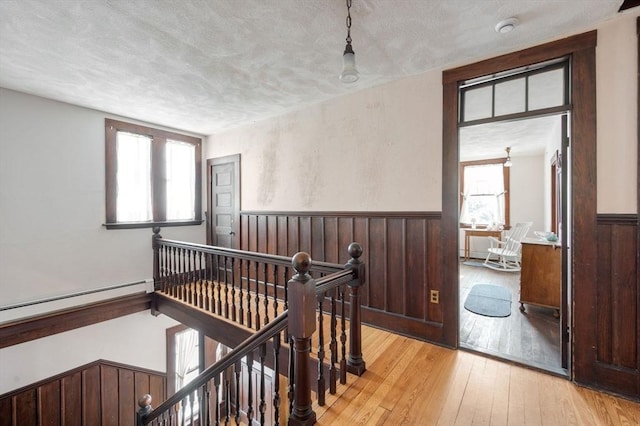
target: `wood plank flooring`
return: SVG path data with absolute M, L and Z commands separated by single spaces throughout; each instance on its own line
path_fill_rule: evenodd
M 552 315 L 555 310 L 527 305 L 525 314 L 519 311 L 520 272 L 502 272 L 479 266 L 468 266 L 460 263 L 460 346 L 466 348 L 560 374 L 567 374 L 561 367 L 560 334 L 560 321 Z M 473 285 L 479 283 L 500 285 L 510 290 L 512 296 L 511 315 L 503 318 L 486 317 L 467 311 L 464 307 L 464 302 Z
M 349 383 L 338 387 L 338 395 L 328 395 L 325 407 L 314 406 L 319 425 L 542 425 L 640 425 L 640 404 L 610 395 L 577 386 L 564 378 L 517 366 L 465 351 L 456 351 L 364 326 L 363 331 L 363 353 L 368 369 L 361 377 L 349 377 Z

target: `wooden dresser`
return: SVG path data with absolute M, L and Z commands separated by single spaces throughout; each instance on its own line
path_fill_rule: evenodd
M 524 304 L 536 305 L 555 309 L 554 316 L 558 317 L 560 308 L 562 283 L 561 282 L 561 246 L 556 242 L 549 242 L 536 239 L 525 239 L 522 243 L 521 276 L 520 289 L 520 311 L 525 312 Z

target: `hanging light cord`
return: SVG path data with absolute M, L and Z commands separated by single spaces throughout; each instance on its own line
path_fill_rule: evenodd
M 346 0 L 347 9 L 348 13 L 346 18 L 347 34 L 346 40 L 347 44 L 351 44 L 352 39 L 350 33 L 351 24 L 352 22 L 350 13 L 350 9 L 352 4 L 352 0 Z

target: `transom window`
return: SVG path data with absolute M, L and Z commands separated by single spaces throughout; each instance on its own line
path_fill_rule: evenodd
M 493 227 L 504 226 L 507 230 L 510 226 L 509 219 L 509 168 L 504 166 L 504 159 L 493 159 L 489 160 L 460 162 L 460 182 L 461 186 L 460 203 L 460 224 L 464 227 L 476 226 L 485 227 Z
M 201 224 L 201 140 L 197 138 L 106 118 L 105 123 L 106 147 L 106 228 L 148 227 L 159 225 L 169 226 Z

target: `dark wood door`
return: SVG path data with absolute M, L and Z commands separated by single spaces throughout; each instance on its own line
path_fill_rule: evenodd
M 238 248 L 239 234 L 240 186 L 240 154 L 210 159 L 207 160 L 207 203 L 208 207 L 207 218 L 207 244 L 227 248 Z

